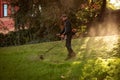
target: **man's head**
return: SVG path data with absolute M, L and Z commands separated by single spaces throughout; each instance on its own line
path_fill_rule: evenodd
M 64 21 L 68 18 L 66 14 L 62 14 L 61 19 L 63 21 Z

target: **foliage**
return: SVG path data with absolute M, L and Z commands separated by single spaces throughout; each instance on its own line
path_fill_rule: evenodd
M 17 31 L 8 33 L 9 34 L 2 34 L 1 32 L 0 37 L 0 47 L 11 46 L 21 45 L 26 44 L 36 43 L 41 42 L 52 41 L 59 40 L 57 36 L 56 38 L 56 35 L 52 32 L 54 32 L 58 33 L 52 28 L 56 28 L 56 25 L 55 27 L 53 26 L 49 32 L 45 31 L 45 28 L 42 28 L 41 31 L 37 31 L 36 33 L 36 28 L 33 28 L 22 30 Z M 39 33 L 42 33 L 40 36 Z
M 120 58 L 120 39 L 119 37 L 117 44 L 114 45 L 116 45 L 115 49 L 114 47 L 112 52 L 114 52 L 113 56 L 117 56 L 116 57 Z
M 101 7 L 101 1 L 97 1 L 93 2 L 88 4 L 89 3 L 85 3 L 81 4 L 81 6 L 77 13 L 76 14 L 77 19 L 78 19 L 84 24 L 89 23 L 87 22 L 92 21 L 99 15 Z
M 118 59 L 103 59 L 100 58 L 93 60 L 94 59 L 90 60 L 90 59 L 85 62 L 86 61 L 80 61 L 82 62 L 77 61 L 73 62 L 72 66 L 71 67 L 71 72 L 69 73 L 68 74 L 67 80 L 106 80 L 104 79 L 109 80 L 119 80 L 119 72 L 118 70 L 120 69 L 119 66 L 120 60 Z
M 12 32 L 8 34 L 1 34 L 0 38 L 1 40 L 1 41 L 0 44 L 1 42 L 0 46 L 2 47 L 7 46 L 20 45 L 24 44 L 30 41 L 29 39 L 29 35 L 27 30 L 25 31 L 22 30 L 18 32 Z M 23 34 L 23 32 L 24 32 L 24 33 Z
M 9 0 L 12 6 L 14 7 L 18 6 L 19 7 L 17 11 L 10 17 L 13 17 L 15 22 L 15 27 L 16 31 L 23 30 L 23 32 L 25 31 L 24 30 L 28 29 L 29 35 L 31 35 L 35 38 L 30 37 L 28 38 L 32 38 L 29 40 L 34 40 L 35 42 L 40 41 L 51 41 L 58 40 L 55 36 L 56 33 L 59 33 L 60 30 L 58 29 L 61 23 L 59 17 L 60 19 L 61 14 L 64 13 L 68 14 L 69 18 L 72 23 L 72 27 L 73 27 L 79 30 L 78 31 L 77 35 L 80 36 L 87 36 L 88 31 L 90 28 L 92 23 L 96 21 L 97 21 L 98 16 L 103 15 L 102 12 L 104 12 L 105 6 L 104 8 L 105 3 L 103 2 L 107 0 L 104 0 L 69 0 Z M 20 33 L 22 34 L 26 34 L 26 33 Z M 100 18 L 102 18 L 101 16 Z

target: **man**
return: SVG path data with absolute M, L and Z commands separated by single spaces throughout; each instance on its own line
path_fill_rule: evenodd
M 72 36 L 73 32 L 72 34 L 72 29 L 70 21 L 69 21 L 67 16 L 65 15 L 67 14 L 63 14 L 61 17 L 61 19 L 63 22 L 63 26 L 64 26 L 62 30 L 59 35 L 61 38 L 65 38 L 66 40 L 66 47 L 68 51 L 68 58 L 67 56 L 66 60 L 73 58 L 71 57 L 75 57 L 75 54 L 73 50 L 72 49 L 71 44 Z

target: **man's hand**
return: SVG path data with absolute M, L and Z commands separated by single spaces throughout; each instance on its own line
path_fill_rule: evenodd
M 59 34 L 56 34 L 56 36 L 57 36 L 64 39 L 65 37 L 65 35 L 61 34 L 63 35 Z
M 63 38 L 66 36 L 62 35 L 59 37 Z

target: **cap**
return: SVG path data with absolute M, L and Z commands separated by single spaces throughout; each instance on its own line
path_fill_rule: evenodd
M 66 14 L 62 14 L 61 17 L 61 18 L 66 17 L 68 16 Z

